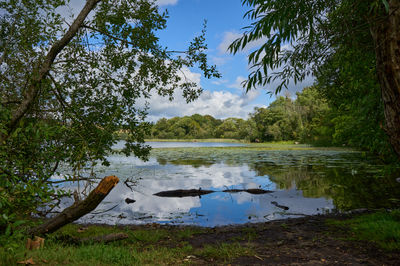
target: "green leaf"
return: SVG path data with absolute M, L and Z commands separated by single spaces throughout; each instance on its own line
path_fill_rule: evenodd
M 389 13 L 389 2 L 388 4 L 387 0 L 382 0 L 383 5 L 384 4 L 386 12 Z
M 11 224 L 8 224 L 7 228 L 6 229 L 4 234 L 7 236 L 10 236 L 11 235 L 11 231 L 12 227 Z
M 26 223 L 26 221 L 24 220 L 19 220 L 15 222 L 14 222 L 13 226 L 15 226 L 16 227 Z

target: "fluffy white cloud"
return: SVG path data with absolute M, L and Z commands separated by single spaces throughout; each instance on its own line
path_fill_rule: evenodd
M 228 48 L 231 43 L 242 36 L 242 34 L 237 32 L 231 32 L 227 31 L 229 32 L 224 32 L 223 37 L 221 42 L 218 46 L 218 51 L 222 54 L 228 54 Z M 266 42 L 267 37 L 265 37 L 258 40 L 248 43 L 244 49 L 243 48 L 242 52 L 246 53 L 255 48 L 259 47 Z
M 243 87 L 242 82 L 246 80 L 246 78 L 242 76 L 238 76 L 235 81 L 234 83 L 230 84 L 226 87 L 231 88 L 232 88 L 236 89 L 240 91 L 243 91 Z
M 211 83 L 216 85 L 220 85 L 225 84 L 229 82 L 229 80 L 225 79 L 218 79 L 211 82 Z
M 242 34 L 235 32 L 224 32 L 223 37 L 221 42 L 218 46 L 218 51 L 222 54 L 228 53 L 228 48 L 231 43 L 238 38 L 242 36 Z
M 219 57 L 215 56 L 211 56 L 210 58 L 213 64 L 218 65 L 216 66 L 221 66 L 225 64 L 229 61 L 232 60 L 232 57 L 228 56 L 224 55 L 226 56 Z
M 79 0 L 70 0 L 69 4 L 67 6 L 59 7 L 56 11 L 60 14 L 65 18 L 66 18 L 68 22 L 72 22 L 72 17 L 75 18 L 79 13 L 85 5 L 85 1 Z M 178 0 L 157 0 L 156 2 L 158 6 L 161 6 L 174 5 L 178 3 Z M 90 15 L 89 13 L 89 17 L 93 16 L 92 12 Z
M 170 5 L 174 5 L 179 1 L 177 0 L 157 0 L 157 5 L 161 6 Z
M 242 76 L 238 76 L 235 81 L 235 82 L 226 86 L 229 88 L 233 88 L 242 93 L 242 100 L 243 98 L 242 106 L 246 106 L 249 104 L 259 96 L 262 90 L 260 89 L 252 89 L 247 92 L 248 93 L 245 92 L 242 84 L 246 79 L 246 78 Z
M 241 92 L 238 94 L 223 90 L 219 91 L 211 91 L 205 90 L 198 99 L 190 103 L 186 103 L 186 99 L 181 94 L 179 90 L 174 93 L 174 97 L 173 101 L 170 101 L 166 98 L 154 93 L 150 99 L 146 99 L 149 105 L 149 111 L 148 120 L 155 121 L 163 117 L 169 118 L 177 116 L 189 116 L 197 113 L 204 115 L 208 114 L 221 119 L 232 117 L 247 118 L 249 113 L 253 111 L 256 105 L 251 102 L 259 95 L 260 91 L 256 90 L 253 90 L 246 94 Z M 200 85 L 200 74 L 192 72 L 188 69 L 183 69 L 184 75 L 188 79 Z M 145 99 L 142 99 L 140 105 L 144 106 Z M 240 81 L 244 77 L 238 77 L 236 81 Z M 222 81 L 222 83 L 227 83 L 227 81 Z
M 227 91 L 204 91 L 199 98 L 195 101 L 187 104 L 185 99 L 177 91 L 174 95 L 174 100 L 170 101 L 166 98 L 155 94 L 149 101 L 149 114 L 148 119 L 151 121 L 156 121 L 163 117 L 169 118 L 177 116 L 189 116 L 197 113 L 204 115 L 209 114 L 216 118 L 223 119 L 231 117 L 247 118 L 249 113 L 253 111 L 256 105 L 250 103 L 254 98 L 258 96 L 259 91 L 251 91 L 251 93 L 238 95 Z
M 253 111 L 255 106 L 257 105 L 250 103 L 259 95 L 252 92 L 249 94 L 245 94 L 241 91 L 238 93 L 233 93 L 225 90 L 213 91 L 205 90 L 198 99 L 190 103 L 187 103 L 180 90 L 176 90 L 173 96 L 173 100 L 169 101 L 168 97 L 164 97 L 159 95 L 154 91 L 149 99 L 140 98 L 137 102 L 138 107 L 144 107 L 147 102 L 149 108 L 147 120 L 154 122 L 161 118 L 171 118 L 177 116 L 189 116 L 194 114 L 211 115 L 216 118 L 222 119 L 232 117 L 247 118 L 249 113 Z M 200 86 L 201 74 L 190 71 L 188 68 L 183 68 L 181 76 L 186 78 L 189 82 L 194 82 Z M 228 80 L 215 81 L 220 84 L 228 84 Z
M 67 5 L 63 6 L 60 7 L 56 9 L 56 12 L 62 16 L 70 25 L 72 22 L 76 17 L 85 5 L 85 1 L 77 0 L 71 0 Z M 93 15 L 93 12 L 91 12 L 88 16 L 90 19 Z

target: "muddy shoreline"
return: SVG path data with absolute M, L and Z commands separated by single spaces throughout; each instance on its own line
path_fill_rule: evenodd
M 93 226 L 120 227 L 121 229 L 140 230 L 162 229 L 174 232 L 178 232 L 190 228 L 199 229 L 200 232 L 186 241 L 194 248 L 202 248 L 208 245 L 216 245 L 224 243 L 236 243 L 249 247 L 255 251 L 255 255 L 237 257 L 229 264 L 236 265 L 317 265 L 321 264 L 332 265 L 399 265 L 400 259 L 400 253 L 381 249 L 371 242 L 351 240 L 351 233 L 348 229 L 331 225 L 327 220 L 344 220 L 356 217 L 362 213 L 371 212 L 366 210 L 360 210 L 352 213 L 319 215 L 270 221 L 261 223 L 250 223 L 239 225 L 220 226 L 209 228 L 190 225 L 164 225 L 155 223 L 142 225 L 121 225 L 113 226 L 109 225 L 89 224 L 81 225 L 86 227 Z M 195 256 L 189 258 L 189 262 L 196 265 L 209 264 L 220 264 L 219 262 Z M 174 247 L 177 243 L 162 240 L 156 244 L 162 246 Z

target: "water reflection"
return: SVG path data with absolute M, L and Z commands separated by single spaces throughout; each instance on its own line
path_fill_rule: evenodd
M 170 141 L 166 142 L 162 142 L 150 141 L 145 143 L 148 145 L 152 147 L 153 148 L 180 148 L 201 147 L 235 147 L 244 146 L 244 144 L 237 143 L 221 142 L 195 142 L 197 141 L 189 142 L 172 142 Z M 113 147 L 114 150 L 123 149 L 125 144 L 125 141 L 121 140 L 116 143 Z
M 114 189 L 101 205 L 92 213 L 82 218 L 80 222 L 119 223 L 145 223 L 149 222 L 194 224 L 208 226 L 254 222 L 321 213 L 335 209 L 342 210 L 365 207 L 373 208 L 382 207 L 389 207 L 396 203 L 394 199 L 400 199 L 400 188 L 393 178 L 387 178 L 380 175 L 382 167 L 370 160 L 360 157 L 359 153 L 317 150 L 295 151 L 270 151 L 247 148 L 187 148 L 183 149 L 154 149 L 149 161 L 143 162 L 133 157 L 127 157 L 120 155 L 109 156 L 111 167 L 95 169 L 103 175 L 116 175 L 123 181 L 129 178 L 136 180 L 137 184 L 132 192 L 122 181 Z M 245 192 L 233 193 L 218 192 L 199 197 L 171 198 L 156 197 L 152 194 L 162 191 L 195 188 L 215 190 L 260 188 L 275 191 L 269 194 L 253 195 Z M 129 204 L 125 203 L 126 198 L 135 199 L 135 203 Z M 108 213 L 92 214 L 111 209 Z M 279 206 L 288 207 L 287 211 Z M 71 203 L 65 202 L 65 207 Z

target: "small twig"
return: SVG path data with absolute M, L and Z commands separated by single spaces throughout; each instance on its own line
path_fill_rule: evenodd
M 80 178 L 77 180 L 66 180 L 50 181 L 46 181 L 46 183 L 53 184 L 63 183 L 68 182 L 75 182 L 86 181 L 90 181 L 101 180 L 101 178 Z
M 116 205 L 109 209 L 103 211 L 99 211 L 94 213 L 90 213 L 94 215 L 95 215 L 107 212 L 117 207 L 118 205 L 119 204 Z

